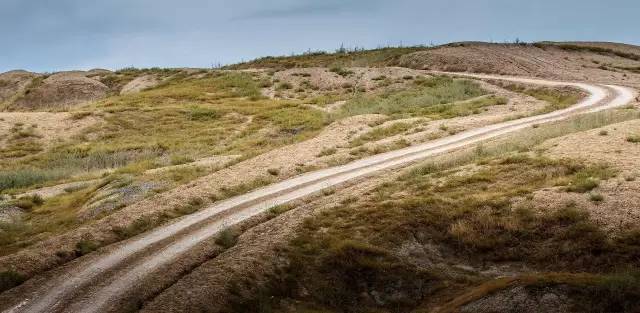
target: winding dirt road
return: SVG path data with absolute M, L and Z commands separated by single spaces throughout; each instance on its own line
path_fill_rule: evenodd
M 369 157 L 344 165 L 308 173 L 217 203 L 196 213 L 184 217 L 174 223 L 150 231 L 82 258 L 67 266 L 53 277 L 41 284 L 27 283 L 28 288 L 21 292 L 22 299 L 5 307 L 7 312 L 101 312 L 113 310 L 113 303 L 135 289 L 138 282 L 158 269 L 173 262 L 184 253 L 229 226 L 245 220 L 275 206 L 316 193 L 332 186 L 386 169 L 402 166 L 409 163 L 499 136 L 537 124 L 560 120 L 580 113 L 593 112 L 626 105 L 633 100 L 636 92 L 625 87 L 606 85 L 601 86 L 579 83 L 568 83 L 531 79 L 492 76 L 488 75 L 454 74 L 460 76 L 497 79 L 550 86 L 574 86 L 584 90 L 590 94 L 584 101 L 569 108 L 542 115 L 504 122 L 459 133 L 455 135 L 402 149 Z

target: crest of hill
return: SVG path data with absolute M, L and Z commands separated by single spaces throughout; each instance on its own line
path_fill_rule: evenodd
M 229 66 L 230 69 L 269 68 L 280 69 L 318 66 L 322 67 L 397 66 L 419 69 L 455 72 L 467 72 L 540 77 L 551 79 L 586 81 L 604 81 L 636 86 L 640 84 L 640 47 L 626 44 L 599 42 L 559 42 L 513 43 L 459 42 L 433 47 L 412 47 L 346 51 L 333 53 L 319 52 L 307 53 L 300 55 L 284 57 L 266 57 L 247 62 Z

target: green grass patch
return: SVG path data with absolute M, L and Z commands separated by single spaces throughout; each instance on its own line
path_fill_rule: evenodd
M 447 77 L 434 77 L 432 78 L 424 78 L 416 80 L 413 87 L 406 90 L 386 92 L 380 95 L 360 95 L 353 99 L 349 100 L 335 113 L 335 117 L 340 118 L 348 116 L 367 114 L 384 114 L 395 118 L 424 116 L 434 119 L 440 119 L 472 114 L 474 109 L 491 104 L 485 103 L 464 104 L 466 109 L 456 106 L 455 102 L 466 100 L 484 95 L 486 93 L 477 84 L 467 80 L 460 80 Z

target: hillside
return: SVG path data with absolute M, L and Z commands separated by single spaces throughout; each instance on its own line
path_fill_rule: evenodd
M 318 66 L 330 67 L 335 65 L 346 66 L 399 66 L 420 69 L 456 72 L 467 72 L 536 77 L 555 79 L 601 82 L 605 81 L 623 84 L 637 84 L 640 64 L 640 47 L 625 44 L 576 42 L 558 43 L 546 42 L 530 44 L 499 44 L 475 42 L 462 42 L 427 48 L 393 48 L 332 54 L 311 54 L 293 57 L 265 58 L 229 67 L 234 69 L 249 68 L 284 68 Z
M 14 71 L 0 74 L 0 311 L 15 307 L 18 312 L 469 312 L 637 312 L 640 308 L 640 274 L 636 263 L 640 255 L 640 98 L 640 47 L 613 43 L 583 42 L 516 44 L 465 42 L 433 47 L 389 48 L 264 58 L 219 69 L 161 68 L 77 71 L 45 74 Z

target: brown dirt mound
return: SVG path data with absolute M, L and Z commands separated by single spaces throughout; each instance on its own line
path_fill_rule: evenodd
M 21 70 L 17 70 L 15 71 L 11 71 L 0 74 L 0 103 L 8 101 L 26 87 L 34 78 L 40 76 L 37 74 Z
M 457 43 L 404 55 L 398 61 L 399 65 L 412 68 L 444 71 L 486 73 L 506 75 L 542 77 L 550 79 L 563 80 L 591 81 L 640 86 L 640 73 L 636 71 L 640 66 L 640 48 L 635 46 L 600 43 L 575 45 L 570 43 L 512 44 L 466 43 Z
M 96 80 L 86 77 L 86 72 L 64 72 L 55 74 L 43 79 L 35 79 L 24 89 L 24 95 L 17 99 L 10 107 L 15 110 L 63 110 L 75 105 L 100 99 L 107 95 L 108 87 L 102 83 Z

